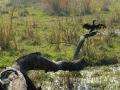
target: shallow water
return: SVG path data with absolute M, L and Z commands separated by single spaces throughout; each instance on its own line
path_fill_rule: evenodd
M 54 73 L 46 73 L 48 74 L 42 73 L 38 73 L 40 74 L 39 76 L 37 71 L 36 74 L 37 72 L 37 76 L 35 74 L 35 76 L 31 74 L 30 76 L 32 76 L 32 80 L 34 77 L 34 81 L 36 76 L 37 78 L 37 81 L 41 82 L 39 84 L 37 83 L 38 85 L 42 87 L 43 90 L 120 90 L 120 65 L 113 65 L 115 66 L 110 66 L 94 67 L 89 67 L 84 70 L 83 70 L 79 72 L 75 72 L 61 71 Z

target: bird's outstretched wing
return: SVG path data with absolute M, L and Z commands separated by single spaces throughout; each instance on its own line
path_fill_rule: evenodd
M 84 28 L 88 30 L 91 30 L 92 26 L 93 25 L 88 24 L 84 24 L 83 27 Z

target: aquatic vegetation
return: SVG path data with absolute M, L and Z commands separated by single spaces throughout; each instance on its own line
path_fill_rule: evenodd
M 52 90 L 56 89 L 54 90 L 62 90 L 60 89 L 66 90 L 70 89 L 71 90 L 70 88 L 72 88 L 72 90 L 119 90 L 120 88 L 120 65 L 118 64 L 117 66 L 113 65 L 106 67 L 108 66 L 96 67 L 90 67 L 83 70 L 79 72 L 73 72 L 63 71 L 59 71 L 55 73 L 51 73 L 51 72 L 46 74 L 43 72 L 44 73 L 39 73 L 39 76 L 37 72 L 36 74 L 41 78 L 43 78 L 43 80 L 37 78 L 36 80 L 36 76 L 35 73 L 29 76 L 31 77 L 33 81 L 36 81 L 37 79 L 37 86 L 40 81 L 42 83 L 40 84 L 44 90 L 48 90 L 48 89 Z M 34 72 L 33 70 L 32 73 Z M 47 78 L 49 79 L 46 79 Z

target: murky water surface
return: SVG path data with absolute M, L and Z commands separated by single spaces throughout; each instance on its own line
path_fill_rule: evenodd
M 31 74 L 32 78 L 37 77 L 37 80 L 41 83 L 39 83 L 43 90 L 120 90 L 120 65 L 113 65 L 115 66 L 110 66 L 94 67 L 86 68 L 86 69 L 79 72 L 72 72 L 64 71 L 66 72 L 61 71 L 54 73 L 50 73 L 44 74 L 46 73 L 40 73 L 40 75 L 37 74 L 37 76 L 32 76 Z M 37 71 L 36 73 L 38 73 Z

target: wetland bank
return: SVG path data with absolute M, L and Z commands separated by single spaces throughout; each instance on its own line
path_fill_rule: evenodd
M 92 67 L 88 67 L 83 70 L 82 70 L 79 72 L 72 72 L 64 71 L 66 72 L 61 71 L 54 73 L 46 73 L 46 75 L 43 71 L 42 73 L 44 73 L 44 75 L 37 71 L 36 70 L 35 74 L 31 73 L 35 71 L 31 71 L 30 73 L 30 77 L 33 77 L 31 78 L 38 86 L 41 85 L 44 90 L 119 90 L 120 88 L 120 76 L 119 78 L 120 72 L 120 65 L 110 65 L 112 66 Z M 35 77 L 37 81 L 34 81 Z M 39 77 L 40 76 L 42 77 Z

